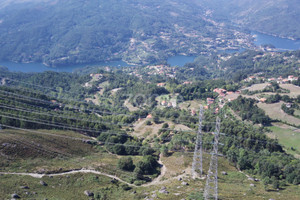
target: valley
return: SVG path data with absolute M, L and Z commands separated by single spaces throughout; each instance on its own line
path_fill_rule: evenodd
M 171 200 L 238 200 L 300 200 L 300 54 L 299 3 L 295 0 L 248 0 L 198 0 L 183 1 L 177 0 L 109 0 L 54 0 L 5 0 L 0 2 L 0 199 L 77 200 Z

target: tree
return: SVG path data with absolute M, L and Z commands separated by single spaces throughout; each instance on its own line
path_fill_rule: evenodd
M 154 116 L 153 119 L 153 120 L 155 124 L 159 124 L 160 122 L 160 120 L 158 116 Z
M 168 128 L 169 127 L 168 123 L 164 123 L 162 127 L 164 129 Z
M 156 160 L 153 156 L 149 155 L 145 156 L 144 156 L 142 160 L 137 163 L 137 167 L 141 169 L 144 175 L 145 174 L 152 174 L 156 172 L 156 168 L 158 165 L 157 161 Z
M 278 180 L 275 176 L 272 176 L 271 179 L 271 181 L 273 189 L 278 189 L 279 185 L 279 181 Z
M 262 181 L 264 186 L 265 191 L 267 191 L 267 188 L 270 181 L 269 177 L 265 177 Z
M 113 151 L 113 153 L 120 155 L 125 155 L 126 154 L 125 147 L 122 145 L 114 145 L 112 149 Z
M 119 158 L 118 164 L 118 168 L 122 170 L 130 171 L 134 170 L 135 166 L 134 167 L 133 161 L 131 157 L 124 157 L 120 159 Z
M 143 172 L 139 167 L 135 167 L 134 172 L 134 179 L 138 180 L 142 180 L 144 177 L 143 176 Z
M 161 154 L 165 157 L 168 156 L 168 147 L 167 149 L 166 145 L 162 145 L 162 147 L 160 149 Z

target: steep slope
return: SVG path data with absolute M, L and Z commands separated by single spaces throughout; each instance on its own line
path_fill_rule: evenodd
M 235 43 L 230 40 L 238 37 L 234 31 L 218 23 L 205 18 L 205 13 L 201 6 L 190 2 L 184 2 L 179 0 L 171 1 L 147 0 L 143 1 L 131 0 L 91 0 L 87 1 L 79 0 L 59 0 L 55 1 L 39 0 L 10 1 L 6 0 L 0 4 L 0 46 L 0 60 L 10 60 L 20 62 L 44 62 L 50 65 L 55 65 L 75 63 L 85 63 L 116 59 L 122 59 L 129 62 L 138 63 L 149 63 L 166 58 L 168 56 L 176 54 L 197 54 L 201 52 L 209 52 L 215 50 L 217 46 L 227 47 Z
M 233 0 L 229 1 L 223 0 L 205 0 L 201 2 L 208 8 L 212 10 L 212 15 L 218 19 L 227 20 L 231 21 L 237 24 L 248 28 L 254 30 L 283 37 L 300 38 L 300 20 L 299 22 L 300 14 L 300 5 L 298 0 Z

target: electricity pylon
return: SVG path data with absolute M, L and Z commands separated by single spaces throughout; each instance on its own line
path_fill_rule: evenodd
M 202 155 L 202 125 L 204 110 L 202 105 L 200 106 L 199 119 L 199 125 L 198 129 L 196 142 L 193 159 L 192 168 L 192 175 L 195 180 L 196 174 L 196 170 L 199 170 L 200 172 L 200 176 L 201 176 L 203 172 Z
M 207 177 L 206 184 L 204 192 L 204 199 L 206 200 L 213 199 L 218 200 L 218 147 L 219 143 L 220 127 L 220 119 L 221 118 L 217 117 L 216 122 L 216 129 L 214 133 L 214 138 L 213 151 L 211 154 L 211 159 L 210 166 Z

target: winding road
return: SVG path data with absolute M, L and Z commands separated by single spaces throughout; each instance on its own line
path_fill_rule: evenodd
M 0 172 L 0 174 L 7 175 L 15 175 L 30 176 L 36 178 L 41 178 L 47 176 L 60 176 L 72 174 L 81 173 L 89 173 L 101 175 L 109 177 L 117 180 L 123 183 L 128 184 L 128 185 L 133 187 L 137 187 L 136 185 L 128 183 L 129 182 L 124 181 L 116 176 L 105 173 L 99 171 L 86 169 L 81 169 L 79 170 L 74 170 L 67 172 L 58 173 L 52 174 L 47 174 L 29 173 L 23 173 L 5 172 Z
M 166 173 L 167 169 L 165 165 L 164 166 L 161 160 L 161 159 L 161 154 L 158 163 L 162 166 L 161 170 L 161 174 L 151 182 L 140 186 L 135 185 L 127 182 L 123 180 L 116 176 L 105 173 L 99 171 L 88 169 L 83 169 L 73 170 L 66 172 L 50 174 L 29 173 L 24 173 L 6 172 L 0 172 L 0 174 L 7 175 L 11 175 L 30 176 L 36 178 L 40 178 L 52 176 L 61 176 L 79 173 L 89 173 L 101 175 L 109 177 L 113 179 L 115 179 L 123 183 L 127 184 L 132 187 L 147 187 L 161 183 L 162 176 L 163 177 Z

